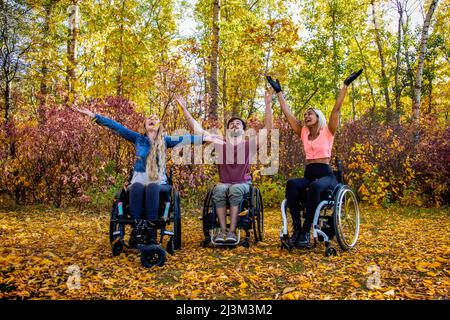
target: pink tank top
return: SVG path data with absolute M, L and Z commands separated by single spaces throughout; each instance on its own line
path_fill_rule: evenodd
M 313 140 L 308 139 L 309 132 L 309 128 L 305 126 L 302 127 L 301 134 L 301 139 L 303 143 L 307 161 L 308 160 L 324 158 L 331 158 L 331 154 L 334 138 L 333 134 L 330 131 L 327 125 L 321 129 L 317 138 Z

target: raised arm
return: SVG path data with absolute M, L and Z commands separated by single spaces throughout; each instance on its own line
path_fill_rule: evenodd
M 72 107 L 76 111 L 82 113 L 94 119 L 98 124 L 106 127 L 112 130 L 116 133 L 130 142 L 135 143 L 140 134 L 129 129 L 109 118 L 96 114 L 85 108 Z
M 273 129 L 273 125 L 272 106 L 272 99 L 273 91 L 270 89 L 266 89 L 265 94 L 265 121 L 264 119 L 265 124 L 264 128 L 268 131 L 272 129 Z M 260 136 L 259 135 L 258 146 L 265 144 L 268 138 L 268 132 L 267 134 Z
M 195 133 L 205 135 L 210 135 L 207 131 L 203 129 L 201 125 L 195 120 L 187 109 L 186 102 L 186 100 L 180 96 L 176 96 L 176 100 L 181 108 L 183 113 L 189 124 L 189 125 Z
M 358 71 L 353 73 L 348 77 L 344 80 L 344 84 L 339 94 L 331 113 L 328 125 L 328 127 L 330 131 L 333 135 L 336 133 L 338 127 L 339 121 L 340 110 L 343 104 L 347 91 L 348 86 L 362 73 L 363 69 L 361 69 Z
M 195 120 L 187 109 L 185 99 L 180 96 L 177 96 L 176 99 L 178 103 L 182 110 L 183 114 L 187 120 L 194 133 L 201 134 L 203 141 L 204 142 L 220 144 L 224 144 L 224 139 L 222 136 L 218 135 L 214 135 L 203 129 L 199 123 Z
M 283 94 L 280 83 L 279 84 L 278 78 L 275 82 L 270 76 L 266 76 L 269 83 L 275 91 L 277 94 L 278 100 L 280 104 L 280 106 L 288 121 L 288 122 L 295 133 L 300 136 L 302 127 L 300 123 L 295 116 L 291 113 L 290 109 L 285 100 Z
M 272 98 L 273 92 L 271 89 L 267 89 L 265 93 L 265 129 L 269 130 L 273 129 L 273 124 L 272 105 Z

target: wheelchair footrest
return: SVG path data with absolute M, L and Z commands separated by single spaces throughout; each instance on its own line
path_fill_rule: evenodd
M 210 240 L 213 245 L 220 246 L 234 246 L 239 244 L 241 240 L 240 234 L 240 230 L 236 233 L 237 235 L 237 240 L 234 242 L 215 242 L 214 237 L 215 239 L 216 233 L 214 229 L 213 228 L 210 232 Z

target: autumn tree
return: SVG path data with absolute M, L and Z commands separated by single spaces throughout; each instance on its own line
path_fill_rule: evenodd
M 412 110 L 414 120 L 417 121 L 419 117 L 420 113 L 421 92 L 422 86 L 422 78 L 425 56 L 428 40 L 429 34 L 429 30 L 432 18 L 438 3 L 438 0 L 433 0 L 430 5 L 427 11 L 422 30 L 420 44 L 420 49 L 418 59 L 418 63 L 415 80 Z

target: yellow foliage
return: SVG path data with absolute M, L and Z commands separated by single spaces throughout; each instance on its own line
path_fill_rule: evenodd
M 356 249 L 349 252 L 340 252 L 338 257 L 331 259 L 323 257 L 324 246 L 320 245 L 314 250 L 302 252 L 295 250 L 291 252 L 279 250 L 280 214 L 278 210 L 265 211 L 265 242 L 253 245 L 248 249 L 239 246 L 233 250 L 221 248 L 199 248 L 198 244 L 203 238 L 201 222 L 196 211 L 185 210 L 183 220 L 183 248 L 173 256 L 169 255 L 163 267 L 148 269 L 141 266 L 138 252 L 128 248 L 118 257 L 112 257 L 108 236 L 108 213 L 91 213 L 72 210 L 61 211 L 26 208 L 22 211 L 0 211 L 0 299 L 30 298 L 35 299 L 391 299 L 445 299 L 449 297 L 448 249 L 449 245 L 450 221 L 445 210 L 414 212 L 415 218 L 410 216 L 409 209 L 381 210 L 373 207 L 361 206 L 362 221 L 360 238 Z M 381 285 L 373 290 L 368 289 L 367 284 L 370 274 L 368 266 L 378 265 Z M 79 288 L 68 288 L 72 273 L 67 273 L 70 266 L 78 266 L 80 278 Z M 436 221 L 439 221 L 439 232 L 436 232 Z M 331 245 L 338 247 L 333 240 Z

